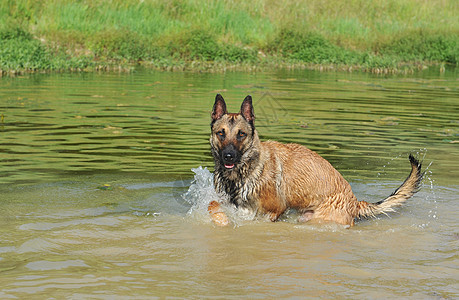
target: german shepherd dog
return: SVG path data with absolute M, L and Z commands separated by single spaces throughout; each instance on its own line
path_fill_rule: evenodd
M 240 113 L 228 113 L 223 97 L 217 93 L 211 116 L 211 134 L 210 141 L 212 154 L 215 162 L 214 185 L 216 192 L 224 195 L 237 208 L 242 208 L 268 217 L 271 221 L 275 221 L 289 208 L 297 209 L 300 213 L 299 221 L 329 221 L 353 227 L 355 219 L 369 217 L 394 211 L 394 207 L 400 206 L 415 193 L 419 190 L 423 175 L 420 162 L 410 154 L 411 172 L 400 187 L 388 197 L 376 203 L 358 201 L 352 190 L 350 185 L 330 163 L 315 152 L 299 144 L 284 144 L 274 141 L 261 142 L 254 124 L 255 119 L 251 96 L 247 96 L 242 103 Z M 212 201 L 208 208 L 214 222 L 218 225 L 226 225 L 230 222 L 217 201 Z

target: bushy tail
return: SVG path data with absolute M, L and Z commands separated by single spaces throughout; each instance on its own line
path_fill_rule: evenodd
M 395 190 L 390 196 L 381 201 L 374 203 L 369 203 L 362 201 L 359 202 L 359 217 L 371 217 L 380 214 L 385 214 L 389 212 L 394 212 L 394 207 L 401 206 L 404 202 L 415 194 L 420 188 L 424 172 L 421 172 L 421 162 L 414 157 L 414 156 L 410 154 L 409 157 L 412 169 L 409 175 L 400 187 Z

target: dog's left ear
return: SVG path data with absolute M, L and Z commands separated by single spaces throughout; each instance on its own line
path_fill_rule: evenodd
M 248 122 L 253 123 L 254 119 L 255 119 L 253 106 L 252 103 L 252 98 L 249 94 L 244 100 L 241 106 L 241 114 Z

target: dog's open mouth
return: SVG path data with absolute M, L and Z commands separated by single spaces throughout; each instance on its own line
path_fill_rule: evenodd
M 235 165 L 233 164 L 226 164 L 224 165 L 226 169 L 233 169 Z

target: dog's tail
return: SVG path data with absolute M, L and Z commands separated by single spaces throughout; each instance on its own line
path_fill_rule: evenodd
M 395 190 L 390 196 L 378 202 L 374 203 L 370 203 L 363 201 L 359 201 L 359 208 L 357 217 L 362 218 L 369 217 L 373 217 L 379 214 L 386 214 L 389 212 L 395 212 L 394 207 L 401 206 L 404 202 L 415 194 L 420 188 L 424 172 L 421 172 L 421 162 L 412 155 L 410 153 L 409 158 L 412 168 L 409 175 L 400 187 Z

